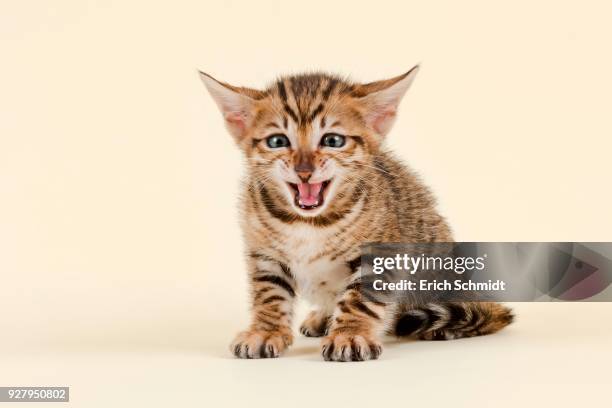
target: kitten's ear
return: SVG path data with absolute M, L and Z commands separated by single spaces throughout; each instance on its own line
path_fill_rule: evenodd
M 419 69 L 418 65 L 407 72 L 399 76 L 390 79 L 378 81 L 358 86 L 353 93 L 360 97 L 365 106 L 365 118 L 368 126 L 382 136 L 385 136 L 390 130 L 395 120 L 398 107 L 401 100 L 413 81 Z
M 222 113 L 224 117 L 226 127 L 238 143 L 243 139 L 252 123 L 253 109 L 256 98 L 260 92 L 252 89 L 237 87 L 218 81 L 211 76 L 205 73 L 200 71 L 200 77 Z

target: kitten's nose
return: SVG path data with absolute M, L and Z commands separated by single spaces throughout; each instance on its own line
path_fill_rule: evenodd
M 298 171 L 297 173 L 298 177 L 303 181 L 301 182 L 307 183 L 310 178 L 312 174 L 312 172 L 311 171 L 301 172 Z
M 306 154 L 298 154 L 297 162 L 294 168 L 298 176 L 303 182 L 307 182 L 311 176 L 315 169 L 312 161 L 312 157 Z

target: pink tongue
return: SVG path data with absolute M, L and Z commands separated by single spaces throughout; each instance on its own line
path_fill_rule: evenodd
M 298 184 L 299 202 L 301 205 L 308 206 L 313 206 L 319 204 L 319 194 L 321 190 L 322 186 L 322 182 L 317 183 L 302 183 Z

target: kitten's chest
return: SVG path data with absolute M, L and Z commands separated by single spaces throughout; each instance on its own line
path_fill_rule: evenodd
M 298 230 L 286 240 L 284 251 L 290 259 L 288 264 L 295 279 L 299 293 L 308 300 L 322 306 L 332 306 L 337 295 L 348 283 L 350 276 L 350 269 L 344 259 L 333 259 L 331 248 L 332 242 L 325 235 L 310 231 L 302 231 Z

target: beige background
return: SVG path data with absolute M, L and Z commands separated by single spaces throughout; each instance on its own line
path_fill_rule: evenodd
M 243 1 L 3 1 L 0 5 L 0 196 L 0 385 L 70 385 L 73 407 L 275 405 L 317 406 L 332 402 L 371 406 L 387 403 L 468 406 L 573 406 L 607 399 L 612 335 L 610 304 L 519 304 L 517 324 L 497 336 L 444 343 L 391 342 L 380 361 L 363 364 L 325 364 L 319 360 L 316 340 L 301 339 L 284 360 L 240 361 L 230 358 L 226 345 L 247 320 L 246 286 L 236 208 L 241 158 L 224 129 L 219 113 L 196 75 L 197 68 L 235 84 L 262 86 L 280 73 L 324 68 L 367 81 L 400 74 L 420 61 L 423 69 L 404 101 L 389 143 L 433 188 L 460 241 L 612 241 L 610 173 L 612 73 L 610 7 L 607 1 L 382 1 Z

